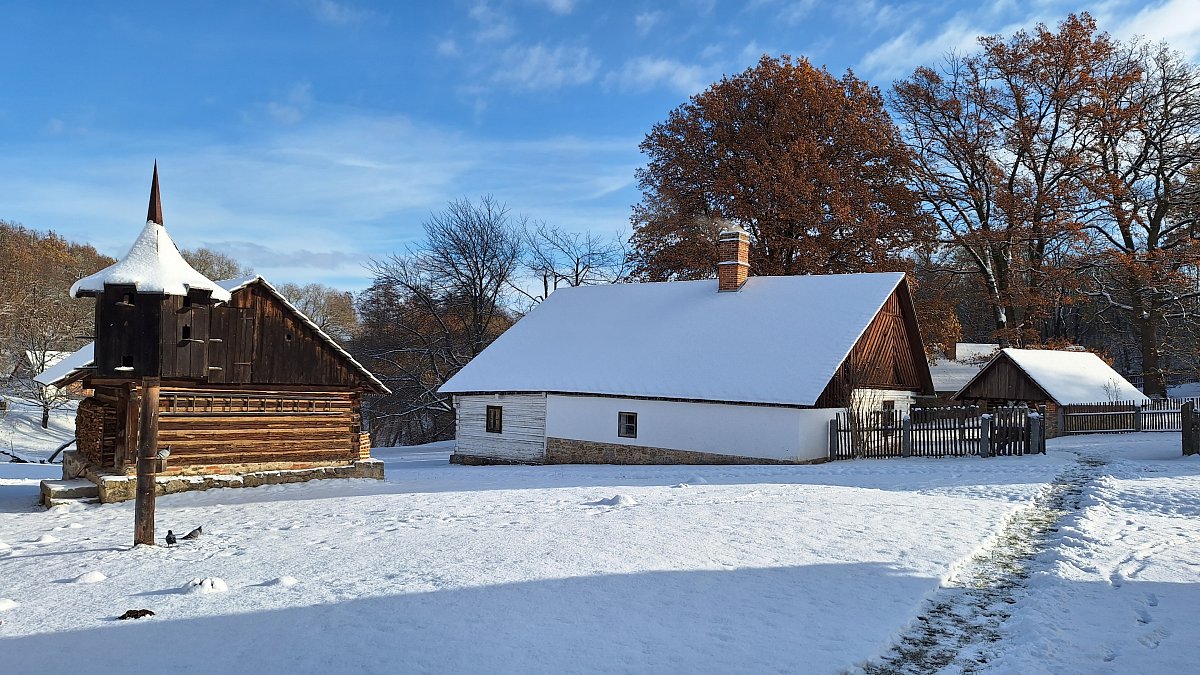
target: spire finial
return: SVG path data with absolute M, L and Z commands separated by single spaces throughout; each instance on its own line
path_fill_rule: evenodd
M 147 221 L 156 223 L 160 225 L 164 225 L 159 187 L 159 182 L 157 166 L 157 161 L 155 160 L 154 165 L 153 176 L 147 217 Z

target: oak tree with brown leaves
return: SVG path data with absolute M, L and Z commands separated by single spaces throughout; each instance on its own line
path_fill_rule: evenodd
M 923 242 L 929 234 L 928 222 L 908 184 L 912 160 L 876 89 L 849 71 L 839 78 L 801 58 L 764 56 L 755 67 L 716 83 L 671 112 L 666 121 L 655 125 L 640 146 L 649 163 L 637 173 L 643 196 L 633 213 L 632 255 L 635 275 L 647 280 L 696 279 L 713 276 L 717 259 L 717 235 L 724 220 L 744 226 L 752 234 L 751 273 L 766 275 L 857 272 L 903 268 L 900 253 Z

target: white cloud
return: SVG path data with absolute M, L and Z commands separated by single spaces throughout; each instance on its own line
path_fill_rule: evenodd
M 436 49 L 438 55 L 445 57 L 456 57 L 460 55 L 460 51 L 455 40 L 451 38 L 446 38 L 438 42 Z
M 599 60 L 585 47 L 559 45 L 552 48 L 540 43 L 532 46 L 514 45 L 504 50 L 500 55 L 499 67 L 492 78 L 496 83 L 512 85 L 525 90 L 538 90 L 555 89 L 587 83 L 594 78 L 599 68 Z
M 656 25 L 660 23 L 664 16 L 663 12 L 659 11 L 648 11 L 637 14 L 634 18 L 634 23 L 635 29 L 639 35 L 644 37 L 651 32 Z
M 796 0 L 785 3 L 778 14 L 778 19 L 783 22 L 790 25 L 796 25 L 802 23 L 809 15 L 816 4 L 816 0 Z
M 291 86 L 282 100 L 269 102 L 265 107 L 268 116 L 277 122 L 284 124 L 296 124 L 304 118 L 312 103 L 312 88 L 310 82 L 300 82 Z
M 1126 19 L 1113 31 L 1116 35 L 1124 37 L 1138 35 L 1152 41 L 1164 40 L 1174 47 L 1193 59 L 1200 53 L 1200 8 L 1195 0 L 1166 0 L 1156 5 L 1144 7 L 1135 15 Z
M 667 58 L 642 56 L 626 62 L 620 70 L 608 75 L 605 82 L 626 90 L 647 90 L 656 88 L 667 87 L 677 92 L 690 95 L 703 90 L 710 82 L 711 77 L 703 67 Z
M 515 34 L 516 30 L 515 24 L 508 14 L 490 5 L 486 1 L 481 1 L 471 7 L 467 15 L 477 24 L 477 29 L 474 34 L 476 39 L 481 42 L 497 42 L 507 40 Z
M 976 26 L 969 18 L 957 15 L 941 26 L 936 35 L 923 39 L 919 35 L 919 26 L 908 29 L 867 53 L 862 59 L 857 69 L 875 79 L 907 76 L 918 66 L 938 63 L 950 52 L 964 53 L 974 51 L 978 45 L 977 38 L 990 32 Z
M 329 0 L 309 0 L 308 5 L 312 12 L 320 21 L 335 25 L 344 25 L 363 21 L 373 16 L 372 11 L 354 7 L 346 3 Z
M 351 112 L 335 119 L 306 119 L 286 127 L 266 126 L 243 142 L 177 132 L 152 135 L 140 132 L 111 140 L 123 152 L 80 158 L 77 144 L 31 140 L 20 151 L 21 163 L 0 163 L 0 203 L 5 204 L 5 217 L 93 244 L 108 255 L 122 255 L 138 232 L 145 208 L 151 162 L 158 157 L 167 225 L 180 246 L 191 248 L 208 244 L 242 257 L 259 272 L 276 281 L 318 281 L 358 289 L 369 283 L 359 262 L 396 251 L 420 235 L 419 224 L 453 198 L 491 193 L 518 212 L 569 228 L 609 233 L 628 224 L 628 205 L 637 199 L 633 172 L 641 162 L 636 138 L 596 139 L 565 137 L 493 140 L 410 121 L 401 116 Z
M 573 11 L 575 4 L 575 0 L 539 0 L 539 2 L 545 6 L 552 12 L 556 14 L 563 15 L 569 14 Z

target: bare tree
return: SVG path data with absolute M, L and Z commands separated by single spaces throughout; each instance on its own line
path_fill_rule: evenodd
M 988 293 L 996 335 L 1004 342 L 1040 342 L 1042 323 L 1050 313 L 1058 257 L 1073 255 L 1080 227 L 1077 217 L 1084 201 L 1081 154 L 1091 141 L 1088 128 L 1075 123 L 1107 78 L 1122 75 L 1103 71 L 1118 46 L 1097 28 L 1089 14 L 1069 16 L 1054 30 L 1039 24 L 1033 32 L 1019 31 L 1009 38 L 998 36 L 980 38 L 982 52 L 967 56 L 950 55 L 941 71 L 923 66 L 893 88 L 892 103 L 908 141 L 917 155 L 916 187 L 927 208 L 941 227 L 943 243 L 964 251 L 972 271 Z
M 312 320 L 318 327 L 340 341 L 347 341 L 353 338 L 358 328 L 358 319 L 355 311 L 353 294 L 320 284 L 314 283 L 302 285 L 291 283 L 286 283 L 279 286 L 280 293 Z
M 425 241 L 401 254 L 370 264 L 376 281 L 358 300 L 362 329 L 356 348 L 393 391 L 392 395 L 367 404 L 374 443 L 420 443 L 453 437 L 453 410 L 450 398 L 438 394 L 436 390 L 516 320 L 507 304 L 522 255 L 521 231 L 523 224 L 490 195 L 474 203 L 465 199 L 453 200 L 443 212 L 434 214 L 424 223 Z
M 180 252 L 184 259 L 196 270 L 210 279 L 215 280 L 223 280 L 248 276 L 254 272 L 251 267 L 244 265 L 228 255 L 205 247 L 193 249 L 182 249 Z
M 628 251 L 624 239 L 620 236 L 604 237 L 592 232 L 568 232 L 558 227 L 539 222 L 534 225 L 525 227 L 522 236 L 525 247 L 525 267 L 532 276 L 541 282 L 541 295 L 533 294 L 518 287 L 517 290 L 534 302 L 540 302 L 561 286 L 573 287 L 587 285 L 617 283 L 626 279 L 630 270 Z
M 1093 253 L 1083 260 L 1090 284 L 1084 291 L 1101 302 L 1100 317 L 1114 333 L 1131 332 L 1140 358 L 1145 393 L 1156 397 L 1166 395 L 1165 352 L 1172 349 L 1171 336 L 1192 338 L 1178 324 L 1197 325 L 1196 300 L 1200 295 L 1196 282 L 1196 265 L 1200 257 L 1197 180 L 1200 170 L 1200 68 L 1169 47 L 1133 44 L 1108 65 L 1112 76 L 1099 80 L 1107 84 L 1079 119 L 1095 140 L 1086 148 L 1087 188 L 1092 200 L 1087 220 Z M 1195 340 L 1188 339 L 1185 349 L 1190 349 Z

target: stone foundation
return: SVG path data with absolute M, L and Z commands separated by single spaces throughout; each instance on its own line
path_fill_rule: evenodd
M 671 465 L 740 464 L 800 465 L 825 463 L 828 459 L 800 460 L 774 459 L 649 447 L 547 437 L 546 442 L 546 455 L 543 464 L 612 464 Z M 467 465 L 509 464 L 520 464 L 521 462 L 455 453 L 451 457 L 451 463 Z
M 449 459 L 449 463 L 471 466 L 500 465 L 530 465 L 531 463 L 508 459 L 452 453 Z
M 257 464 L 179 467 L 156 476 L 156 495 L 162 495 L 219 488 L 234 488 L 302 482 L 318 479 L 357 478 L 384 479 L 384 463 L 380 460 L 366 459 L 339 466 L 309 465 L 302 463 L 261 463 Z M 100 503 L 108 503 L 132 500 L 136 497 L 136 475 L 100 472 L 76 451 L 64 454 L 63 473 L 64 479 L 83 477 L 98 485 Z

